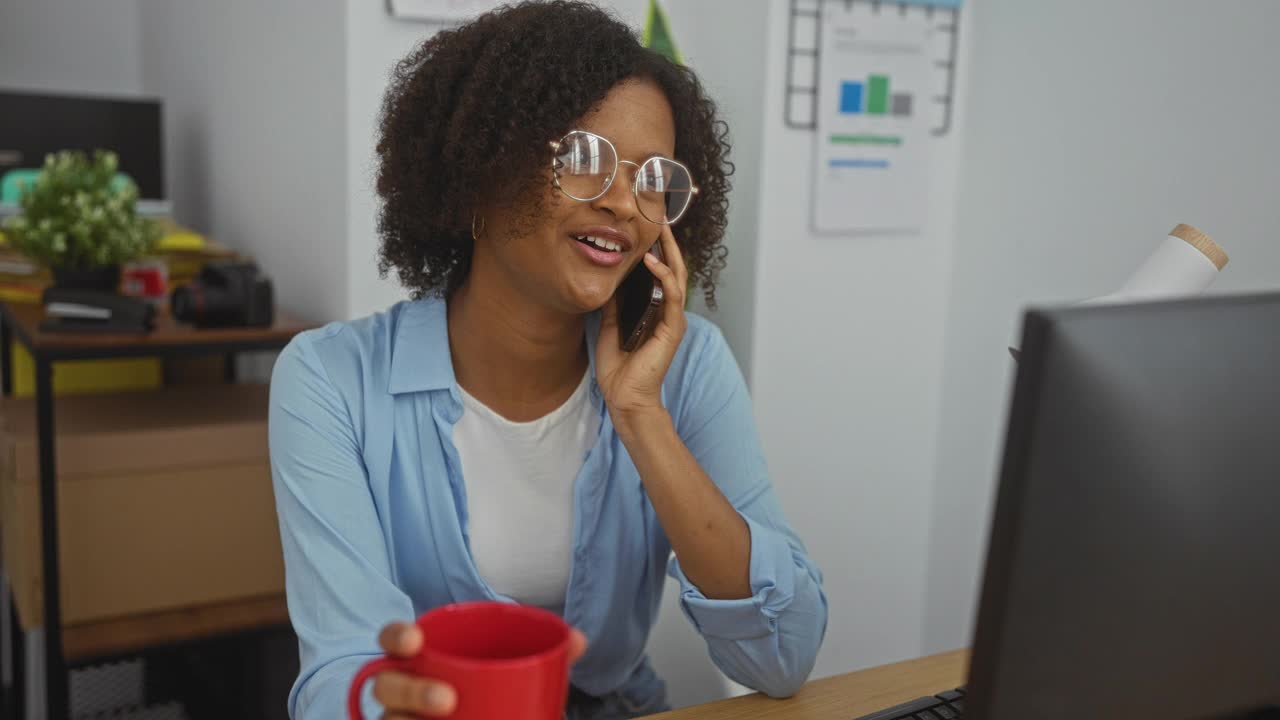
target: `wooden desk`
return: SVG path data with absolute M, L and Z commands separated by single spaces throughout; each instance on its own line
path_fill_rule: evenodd
M 788 700 L 773 700 L 759 693 L 649 716 L 646 720 L 851 720 L 914 699 L 965 684 L 969 658 L 967 649 L 950 652 L 813 681 L 805 685 L 798 694 Z

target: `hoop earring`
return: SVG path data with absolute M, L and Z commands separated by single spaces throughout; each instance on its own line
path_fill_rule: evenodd
M 483 218 L 473 214 L 473 218 L 471 226 L 471 230 L 473 241 L 478 241 L 478 236 L 484 231 L 485 223 Z M 480 222 L 480 230 L 476 230 L 477 218 Z

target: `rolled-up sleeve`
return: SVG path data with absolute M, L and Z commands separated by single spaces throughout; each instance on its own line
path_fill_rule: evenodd
M 705 327 L 705 341 L 690 349 L 688 383 L 678 415 L 678 427 L 683 441 L 704 470 L 748 524 L 752 549 L 749 567 L 751 597 L 731 600 L 709 599 L 684 575 L 677 556 L 671 559 L 667 573 L 680 583 L 681 608 L 707 643 L 712 660 L 732 680 L 773 697 L 790 697 L 806 680 L 813 667 L 827 624 L 827 602 L 821 586 L 822 576 L 793 529 L 787 524 L 768 478 L 745 381 L 718 328 Z
M 300 644 L 301 672 L 289 696 L 289 713 L 293 720 L 329 719 L 343 716 L 349 684 L 360 665 L 378 655 L 377 634 L 386 621 L 413 619 L 413 607 L 408 597 L 394 584 L 387 549 L 356 438 L 352 416 L 342 396 L 330 380 L 308 334 L 297 337 L 281 355 L 272 373 L 269 430 L 272 475 L 284 551 L 289 615 Z M 365 706 L 368 717 L 378 717 L 382 711 L 366 695 Z

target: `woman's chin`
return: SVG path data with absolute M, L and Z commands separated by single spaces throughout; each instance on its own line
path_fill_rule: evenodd
M 601 286 L 599 287 L 585 287 L 573 288 L 567 295 L 566 300 L 577 312 L 588 313 L 599 310 L 605 306 L 612 297 L 616 289 L 612 286 Z

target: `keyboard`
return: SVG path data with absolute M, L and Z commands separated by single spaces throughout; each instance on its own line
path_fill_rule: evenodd
M 924 697 L 858 718 L 855 720 L 956 720 L 964 718 L 964 704 L 965 688 L 961 687 L 956 689 L 939 693 L 937 695 Z

